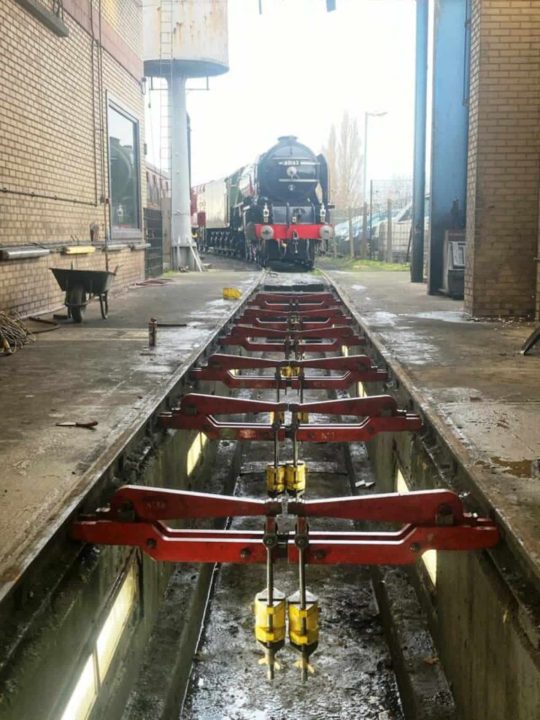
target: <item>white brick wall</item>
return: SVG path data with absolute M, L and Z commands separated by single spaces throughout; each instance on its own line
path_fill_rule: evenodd
M 108 157 L 104 160 L 105 174 L 102 178 L 101 150 L 107 151 L 107 137 L 100 129 L 102 106 L 106 120 L 106 92 L 110 94 L 139 120 L 140 140 L 140 157 L 143 161 L 144 109 L 140 79 L 126 69 L 142 51 L 142 7 L 133 0 L 109 0 L 103 3 L 103 27 L 107 30 L 108 50 L 103 51 L 103 96 L 99 95 L 98 72 L 98 49 L 89 32 L 66 11 L 64 20 L 69 29 L 69 38 L 58 38 L 12 0 L 0 0 L 0 24 L 2 28 L 0 88 L 0 145 L 2 152 L 0 171 L 0 189 L 67 198 L 59 200 L 22 196 L 0 191 L 0 245 L 39 243 L 46 246 L 72 242 L 72 238 L 89 241 L 90 224 L 98 223 L 103 241 L 107 218 L 101 198 L 108 195 Z M 56 301 L 58 294 L 51 286 L 50 264 L 63 265 L 64 259 L 56 255 L 40 260 L 0 262 L 0 309 L 14 309 L 22 312 L 44 309 Z M 124 281 L 141 278 L 144 273 L 144 253 L 125 251 L 122 259 L 126 267 Z M 93 255 L 75 260 L 75 266 L 104 269 L 104 255 L 98 251 Z M 88 2 L 72 0 L 67 4 L 78 18 L 88 11 Z M 145 171 L 141 167 L 141 197 L 145 197 Z
M 536 291 L 536 269 L 534 260 L 538 247 L 539 127 L 540 68 L 540 3 L 523 0 L 473 0 L 472 20 L 467 237 L 467 266 L 465 292 L 465 308 L 475 316 L 527 316 L 534 311 Z

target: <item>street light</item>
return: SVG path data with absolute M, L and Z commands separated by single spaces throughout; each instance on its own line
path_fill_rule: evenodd
M 370 112 L 366 111 L 364 114 L 364 153 L 363 176 L 363 198 L 364 202 L 367 201 L 367 152 L 368 130 L 368 121 L 369 117 L 379 117 L 387 115 L 389 113 L 386 111 L 374 112 Z

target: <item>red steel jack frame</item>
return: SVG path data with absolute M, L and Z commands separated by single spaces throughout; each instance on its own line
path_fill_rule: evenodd
M 478 550 L 492 547 L 499 541 L 499 533 L 493 521 L 465 513 L 460 498 L 449 490 L 432 490 L 400 494 L 376 495 L 304 501 L 289 501 L 287 505 L 275 500 L 266 501 L 135 486 L 125 486 L 114 493 L 110 507 L 90 517 L 83 517 L 71 526 L 72 539 L 96 544 L 136 546 L 155 560 L 177 562 L 199 562 L 266 563 L 269 548 L 273 559 L 286 558 L 291 563 L 298 563 L 299 548 L 303 551 L 305 563 L 324 564 L 401 565 L 413 563 L 425 550 Z M 162 523 L 166 520 L 193 518 L 220 518 L 258 515 L 265 520 L 264 531 L 171 529 Z M 323 532 L 309 530 L 308 518 L 328 517 L 370 522 L 387 522 L 402 525 L 397 532 Z M 278 519 L 284 513 L 296 516 L 296 528 L 294 532 L 279 533 Z
M 207 366 L 193 370 L 190 375 L 196 380 L 221 381 L 230 388 L 276 389 L 281 388 L 306 389 L 324 389 L 331 390 L 346 389 L 356 382 L 381 382 L 387 380 L 387 373 L 373 365 L 370 359 L 365 355 L 343 356 L 297 360 L 275 360 L 264 358 L 223 354 L 212 354 L 207 361 Z M 269 369 L 274 370 L 274 377 L 258 375 L 234 375 L 230 370 L 244 370 Z M 305 368 L 328 370 L 341 370 L 346 372 L 336 376 L 320 375 L 305 375 Z M 297 377 L 283 377 L 281 372 L 285 367 L 299 372 Z
M 303 342 L 298 338 L 293 339 L 286 335 L 272 341 L 258 341 L 252 340 L 247 336 L 239 336 L 230 334 L 230 335 L 219 338 L 218 342 L 223 346 L 230 346 L 241 347 L 249 352 L 284 352 L 286 357 L 292 352 L 299 356 L 309 353 L 322 353 L 339 352 L 342 347 L 359 347 L 366 344 L 366 338 L 353 334 L 349 337 L 338 338 L 328 341 L 311 338 Z
M 299 319 L 316 318 L 323 318 L 342 319 L 346 317 L 342 307 L 335 306 L 325 308 L 285 310 L 282 311 L 247 307 L 237 322 L 250 322 L 256 319 L 261 319 L 266 318 L 270 319 L 285 318 L 291 315 Z
M 335 297 L 332 293 L 259 293 L 247 303 L 247 307 L 283 312 L 294 312 L 298 310 L 323 310 L 327 307 L 331 307 L 340 303 L 339 299 Z
M 271 305 L 283 305 L 287 307 L 303 306 L 311 304 L 321 306 L 336 303 L 337 299 L 333 293 L 327 291 L 313 292 L 280 292 L 260 291 L 250 301 L 250 305 L 260 306 Z
M 286 336 L 295 339 L 313 340 L 316 339 L 336 339 L 349 338 L 353 337 L 355 333 L 352 327 L 347 325 L 343 326 L 333 326 L 329 328 L 315 329 L 305 329 L 299 330 L 292 328 L 285 331 L 266 328 L 262 328 L 250 325 L 237 324 L 232 327 L 230 333 L 230 337 L 243 338 L 252 338 L 256 337 L 271 338 L 278 338 L 284 341 Z
M 327 329 L 335 326 L 335 322 L 330 318 L 326 320 L 305 322 L 301 319 L 293 321 L 290 317 L 288 321 L 269 321 L 259 320 L 255 318 L 249 323 L 254 327 L 264 329 L 264 328 L 281 330 L 287 332 L 292 329 L 301 330 L 318 330 Z M 338 320 L 343 325 L 352 325 L 352 318 L 347 318 L 343 317 Z
M 418 415 L 398 409 L 395 398 L 387 395 L 298 403 L 273 402 L 190 393 L 183 397 L 178 408 L 160 415 L 162 426 L 167 428 L 200 430 L 211 439 L 283 441 L 286 437 L 301 442 L 350 442 L 371 440 L 378 432 L 418 431 L 423 425 Z M 314 423 L 302 424 L 298 419 L 303 413 L 332 415 L 355 416 L 363 419 L 354 423 Z M 215 415 L 253 414 L 274 413 L 274 422 L 261 423 L 218 421 Z M 280 415 L 287 411 L 292 412 L 292 422 L 286 426 L 279 419 Z

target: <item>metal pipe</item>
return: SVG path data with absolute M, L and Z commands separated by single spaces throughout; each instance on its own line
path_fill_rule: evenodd
M 12 190 L 6 187 L 1 187 L 0 192 L 6 194 L 41 199 L 52 200 L 61 202 L 65 202 L 92 207 L 96 207 L 98 203 L 90 201 L 85 201 L 74 198 L 30 191 L 24 191 Z
M 194 268 L 191 246 L 191 225 L 190 202 L 187 116 L 185 83 L 187 78 L 174 73 L 169 88 L 169 100 L 171 131 L 171 221 L 172 266 L 175 270 L 187 264 Z
M 411 282 L 423 282 L 424 274 L 424 234 L 426 166 L 426 134 L 427 90 L 428 34 L 428 25 L 429 11 L 428 0 L 416 0 L 416 67 L 415 100 L 414 162 L 413 179 L 413 205 L 411 271 Z

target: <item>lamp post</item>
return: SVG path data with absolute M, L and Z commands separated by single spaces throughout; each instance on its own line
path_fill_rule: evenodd
M 367 159 L 368 153 L 367 155 L 368 128 L 368 121 L 369 117 L 379 117 L 387 115 L 389 113 L 387 111 L 375 112 L 370 112 L 366 111 L 364 114 L 364 152 L 363 175 L 363 200 L 366 201 L 367 199 Z

